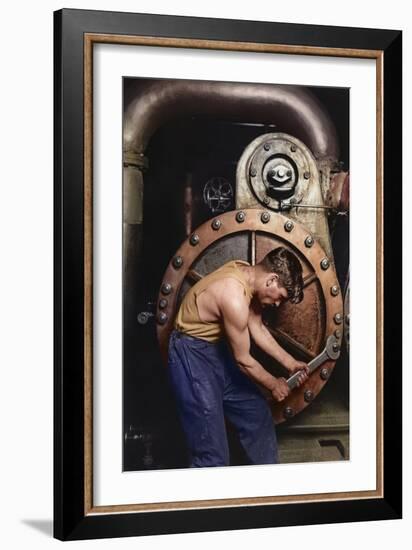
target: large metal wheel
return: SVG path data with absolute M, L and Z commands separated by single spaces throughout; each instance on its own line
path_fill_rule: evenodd
M 304 300 L 296 305 L 286 302 L 278 308 L 267 308 L 269 314 L 264 316 L 264 322 L 274 337 L 296 357 L 309 362 L 322 352 L 329 336 L 333 336 L 340 346 L 342 338 L 343 310 L 341 293 L 332 258 L 328 258 L 321 246 L 305 227 L 280 214 L 259 209 L 245 209 L 224 213 L 201 225 L 179 248 L 166 269 L 160 289 L 156 313 L 158 338 L 163 358 L 166 364 L 169 337 L 178 308 L 188 288 L 201 278 L 231 259 L 247 260 L 253 266 L 275 247 L 282 245 L 294 252 L 300 260 L 303 268 L 304 286 Z M 275 402 L 267 390 L 266 395 L 271 407 L 275 424 L 293 417 L 313 401 L 329 379 L 335 365 L 335 360 L 326 360 L 311 375 L 303 386 L 293 389 L 288 397 L 281 403 Z M 286 376 L 286 372 L 272 359 L 258 357 L 266 369 L 276 376 Z

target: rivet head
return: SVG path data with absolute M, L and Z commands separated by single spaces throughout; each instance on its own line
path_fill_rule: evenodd
M 333 285 L 330 290 L 332 296 L 337 296 L 339 293 L 339 287 L 337 285 Z
M 334 336 L 339 339 L 341 338 L 342 333 L 340 329 L 336 329 L 334 332 Z
M 245 214 L 243 211 L 239 211 L 236 215 L 236 221 L 239 223 L 243 223 L 245 220 L 246 215 Z
M 334 318 L 334 322 L 337 324 L 341 324 L 343 320 L 343 317 L 341 313 L 336 313 L 338 314 L 335 314 Z
M 217 219 L 214 219 L 211 225 L 214 230 L 219 230 L 222 224 L 221 220 Z
M 292 172 L 289 168 L 286 173 L 287 177 L 291 177 L 292 176 Z
M 293 152 L 296 152 L 297 148 L 296 145 L 291 145 L 290 149 L 292 153 Z
M 290 232 L 293 230 L 294 226 L 293 222 L 289 220 L 285 222 L 284 227 L 285 231 Z
M 263 202 L 267 207 L 270 203 L 270 201 L 269 197 L 266 196 L 263 198 Z
M 326 368 L 322 368 L 320 371 L 320 376 L 322 380 L 327 380 L 329 377 L 329 370 Z
M 313 243 L 314 245 L 314 240 L 312 236 L 310 236 L 310 235 L 306 237 L 305 242 L 305 246 L 308 248 L 312 247 Z
M 262 223 L 268 223 L 270 219 L 270 215 L 269 212 L 263 212 L 261 215 L 261 219 Z
M 149 314 L 146 312 L 142 312 L 138 314 L 137 319 L 140 325 L 141 324 L 146 324 L 149 319 Z
M 267 141 L 264 145 L 264 149 L 265 151 L 269 151 L 270 147 L 270 145 Z
M 294 410 L 289 406 L 284 409 L 283 414 L 286 419 L 292 418 L 294 415 Z
M 250 175 L 251 177 L 255 177 L 257 174 L 257 172 L 255 168 L 253 167 L 251 167 L 250 170 Z
M 333 351 L 336 352 L 340 351 L 340 346 L 336 341 L 332 346 Z
M 198 234 L 192 234 L 190 238 L 190 243 L 192 246 L 196 246 L 199 242 L 200 239 Z
M 179 269 L 183 264 L 183 258 L 180 256 L 175 256 L 173 260 L 173 266 L 177 269 Z
M 168 318 L 167 314 L 164 312 L 160 312 L 157 317 L 157 319 L 158 323 L 163 325 L 164 324 L 167 322 Z
M 163 298 L 161 300 L 160 298 L 159 304 L 159 308 L 162 309 L 166 308 L 168 304 L 168 300 Z
M 162 294 L 167 295 L 172 291 L 172 285 L 169 283 L 164 283 L 161 288 L 161 290 Z
M 313 391 L 310 390 L 306 390 L 304 393 L 304 399 L 306 402 L 310 402 L 313 401 L 314 397 L 314 395 Z
M 306 171 L 304 173 L 304 179 L 309 179 L 310 177 L 310 172 Z
M 327 270 L 329 268 L 330 264 L 328 258 L 323 258 L 320 263 L 321 267 L 323 270 Z

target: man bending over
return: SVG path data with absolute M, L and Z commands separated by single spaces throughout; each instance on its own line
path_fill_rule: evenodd
M 303 298 L 302 267 L 297 257 L 284 247 L 278 247 L 267 254 L 262 261 L 253 266 L 242 260 L 230 261 L 197 282 L 186 294 L 180 306 L 169 342 L 168 374 L 176 399 L 180 418 L 191 455 L 190 467 L 229 465 L 229 452 L 225 424 L 225 416 L 237 429 L 241 443 L 251 464 L 267 464 L 279 462 L 275 428 L 270 408 L 259 385 L 269 389 L 275 401 L 283 401 L 290 391 L 285 378 L 272 376 L 250 353 L 251 338 L 263 350 L 279 362 L 292 375 L 299 370 L 298 387 L 307 380 L 309 372 L 307 364 L 296 360 L 276 342 L 262 321 L 261 315 L 263 307 L 276 306 L 287 300 L 298 304 Z

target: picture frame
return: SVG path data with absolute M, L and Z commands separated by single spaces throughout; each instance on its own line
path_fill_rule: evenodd
M 54 536 L 61 540 L 132 536 L 392 519 L 402 518 L 402 256 L 401 171 L 402 143 L 402 31 L 216 19 L 65 9 L 54 13 L 54 110 L 55 114 L 54 187 L 54 474 Z M 225 500 L 173 501 L 134 505 L 111 504 L 95 506 L 93 494 L 93 321 L 93 238 L 93 147 L 93 53 L 95 45 L 100 43 L 207 51 L 236 51 L 246 55 L 252 52 L 337 58 L 372 59 L 376 64 L 376 204 L 368 205 L 376 216 L 377 257 L 376 262 L 376 490 L 252 498 L 248 496 Z

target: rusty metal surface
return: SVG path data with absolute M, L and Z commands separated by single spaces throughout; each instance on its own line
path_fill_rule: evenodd
M 306 352 L 309 359 L 321 352 L 328 336 L 341 326 L 340 315 L 343 320 L 342 298 L 332 258 L 328 258 L 329 266 L 324 270 L 321 265 L 327 256 L 320 244 L 303 226 L 295 222 L 291 230 L 286 229 L 289 219 L 279 213 L 267 212 L 270 216 L 268 221 L 262 221 L 262 209 L 243 209 L 244 221 L 239 221 L 238 211 L 228 212 L 208 221 L 194 231 L 199 238 L 196 245 L 191 244 L 190 237 L 185 240 L 169 263 L 163 278 L 156 309 L 158 339 L 163 359 L 167 364 L 167 350 L 169 337 L 181 298 L 193 282 L 199 277 L 215 269 L 230 259 L 240 259 L 251 260 L 251 235 L 255 238 L 256 262 L 268 251 L 279 244 L 285 245 L 297 254 L 302 263 L 306 282 L 305 297 L 302 303 L 294 306 L 285 303 L 279 309 L 276 325 L 270 327 L 278 337 L 280 333 L 298 353 Z M 327 361 L 322 367 L 313 373 L 302 387 L 293 390 L 285 401 L 277 404 L 267 392 L 275 423 L 283 422 L 287 418 L 292 418 L 313 400 L 305 401 L 305 392 L 311 391 L 315 399 L 329 378 L 335 365 L 335 361 Z M 306 243 L 308 236 L 313 238 L 313 244 L 309 248 Z M 337 287 L 337 294 L 331 290 Z M 220 225 L 212 222 L 220 220 Z
M 254 139 L 245 149 L 238 163 L 237 170 L 237 204 L 241 201 L 243 189 L 239 189 L 239 184 L 246 184 L 249 189 L 260 203 L 271 209 L 280 209 L 281 205 L 288 206 L 292 196 L 294 204 L 303 201 L 322 201 L 322 196 L 308 197 L 309 193 L 313 190 L 313 181 L 319 181 L 316 163 L 309 150 L 301 141 L 290 135 L 279 132 L 274 132 L 261 135 Z M 275 176 L 270 177 L 273 171 Z M 239 208 L 245 206 L 238 204 Z
M 284 211 L 291 220 L 295 220 L 304 225 L 319 240 L 329 257 L 333 254 L 330 239 L 327 212 L 322 207 L 326 206 L 321 185 L 321 180 L 316 160 L 307 146 L 300 140 L 295 137 L 282 132 L 272 132 L 256 137 L 244 150 L 238 162 L 236 176 L 237 183 L 236 192 L 236 208 L 265 208 L 276 211 Z M 275 169 L 281 160 L 284 173 L 280 180 L 285 179 L 285 183 L 274 188 L 269 181 L 268 174 Z M 291 187 L 290 192 L 285 192 L 281 189 Z M 292 174 L 287 177 L 287 166 Z M 306 207 L 298 207 L 301 203 Z
M 349 211 L 349 173 L 343 171 L 332 174 L 330 181 L 330 187 L 326 197 L 325 202 L 340 211 Z

